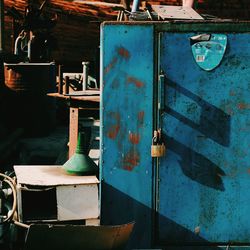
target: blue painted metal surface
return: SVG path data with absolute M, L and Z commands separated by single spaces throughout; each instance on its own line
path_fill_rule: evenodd
M 102 28 L 101 56 L 102 72 L 102 96 L 101 100 L 102 112 L 101 124 L 102 128 L 101 135 L 102 155 L 101 160 L 102 178 L 102 223 L 107 224 L 119 224 L 123 221 L 136 221 L 134 233 L 136 238 L 132 238 L 133 247 L 142 246 L 149 246 L 151 239 L 152 173 L 152 160 L 150 154 L 150 145 L 152 136 L 153 108 L 153 55 L 154 51 L 153 42 L 153 27 L 146 25 L 137 26 L 133 27 L 121 25 L 104 25 Z
M 233 23 L 149 23 L 107 23 L 102 26 L 101 47 L 102 110 L 101 115 L 102 126 L 101 133 L 102 222 L 106 224 L 126 223 L 130 220 L 136 220 L 136 228 L 129 248 L 150 247 L 152 235 L 156 236 L 156 245 L 168 245 L 168 249 L 200 249 L 204 250 L 225 249 L 229 242 L 235 243 L 234 249 L 247 249 L 247 245 L 242 248 L 235 246 L 241 244 L 250 245 L 250 218 L 248 214 L 250 210 L 250 150 L 250 83 L 250 25 Z M 227 38 L 227 48 L 219 66 L 208 72 L 199 67 L 193 58 L 190 37 L 209 32 L 215 34 L 225 34 Z M 166 156 L 157 161 L 151 161 L 150 148 L 153 130 L 161 126 L 167 150 Z M 158 77 L 162 69 L 165 75 L 165 99 L 159 92 Z M 157 118 L 157 95 L 165 100 L 161 116 Z M 158 201 L 156 211 L 154 211 L 154 200 Z M 158 186 L 154 188 L 154 182 L 158 180 Z M 191 245 L 199 245 L 199 247 L 188 247 Z M 223 249 L 217 246 L 224 245 Z M 150 215 L 155 212 L 155 217 Z
M 168 150 L 167 156 L 160 161 L 160 180 L 159 209 L 160 216 L 170 221 L 159 220 L 160 240 L 169 243 L 179 243 L 180 239 L 185 243 L 215 242 L 219 243 L 236 242 L 250 242 L 250 220 L 249 216 L 250 206 L 250 181 L 249 168 L 250 156 L 249 152 L 250 130 L 250 110 L 249 106 L 250 94 L 249 88 L 250 70 L 250 37 L 249 33 L 241 34 L 227 34 L 229 48 L 223 58 L 220 66 L 211 72 L 206 72 L 200 69 L 193 60 L 189 40 L 193 33 L 174 33 L 170 34 L 164 33 L 162 37 L 160 63 L 167 76 L 165 88 L 166 97 L 165 110 L 162 116 L 162 124 Z

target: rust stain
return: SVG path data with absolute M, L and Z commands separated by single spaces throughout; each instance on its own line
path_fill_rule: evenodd
M 123 47 L 121 47 L 117 49 L 117 51 L 118 55 L 119 55 L 124 58 L 128 60 L 130 58 L 130 54 L 128 50 Z
M 144 83 L 141 81 L 133 77 L 127 77 L 127 83 L 131 83 L 135 85 L 137 88 L 140 88 L 144 86 Z
M 108 137 L 111 139 L 115 139 L 117 136 L 120 129 L 120 126 L 116 125 L 112 125 L 109 129 L 108 133 Z
M 142 127 L 144 122 L 144 118 L 145 112 L 144 111 L 140 111 L 138 114 L 138 116 L 139 126 Z
M 129 133 L 129 141 L 133 144 L 138 144 L 140 140 L 140 135 L 135 133 Z
M 140 160 L 140 156 L 138 152 L 134 150 L 130 150 L 132 151 L 129 151 L 127 155 L 125 155 L 123 163 L 123 169 L 130 171 L 132 171 L 135 167 L 139 165 Z
M 246 103 L 238 103 L 238 109 L 244 110 L 245 109 L 250 109 L 250 104 Z
M 250 168 L 247 170 L 248 174 L 250 174 Z
M 236 96 L 236 91 L 235 93 L 232 89 L 230 92 L 230 96 Z
M 104 72 L 105 74 L 109 73 L 112 68 L 114 67 L 118 60 L 117 57 L 114 57 L 110 63 L 109 63 L 107 67 L 105 67 Z
M 239 109 L 246 109 L 246 104 L 244 103 L 239 103 L 238 106 Z
M 111 125 L 109 128 L 108 133 L 107 131 L 107 136 L 111 139 L 115 139 L 117 136 L 119 132 L 120 128 L 120 115 L 117 113 L 113 113 L 115 112 L 109 114 L 111 115 L 109 116 L 113 117 L 114 121 L 115 119 L 115 124 Z

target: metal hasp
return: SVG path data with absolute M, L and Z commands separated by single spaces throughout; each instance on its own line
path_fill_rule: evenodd
M 120 23 L 112 22 L 104 23 L 101 28 L 101 84 L 102 88 L 101 107 L 101 174 L 102 184 L 101 221 L 105 224 L 117 224 L 135 220 L 136 225 L 129 245 L 130 249 L 153 247 L 175 249 L 228 249 L 228 244 L 233 250 L 244 244 L 246 250 L 250 244 L 250 218 L 248 214 L 250 210 L 250 164 L 249 144 L 250 138 L 250 88 L 249 84 L 250 74 L 250 22 L 181 21 L 167 22 L 128 22 Z M 189 38 L 203 34 L 227 36 L 227 43 L 225 53 L 218 66 L 207 71 L 198 66 L 193 56 Z M 150 156 L 153 131 L 159 129 L 162 133 L 162 140 L 167 149 L 166 155 L 156 159 Z M 164 72 L 164 84 L 159 84 L 159 76 Z

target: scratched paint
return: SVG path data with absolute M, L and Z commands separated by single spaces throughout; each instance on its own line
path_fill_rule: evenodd
M 248 103 L 238 103 L 238 109 L 245 110 L 246 109 L 250 109 L 250 104 Z
M 250 235 L 248 213 L 250 207 L 248 202 L 249 198 L 250 177 L 249 163 L 249 128 L 248 123 L 250 115 L 250 87 L 249 83 L 250 63 L 248 59 L 250 54 L 249 34 L 227 34 L 230 46 L 220 66 L 210 73 L 204 72 L 196 68 L 189 53 L 190 49 L 188 42 L 190 34 L 179 33 L 175 34 L 167 33 L 162 35 L 162 43 L 159 67 L 165 72 L 166 76 L 165 100 L 166 106 L 171 108 L 163 114 L 162 128 L 167 140 L 168 153 L 166 157 L 160 159 L 159 172 L 160 179 L 159 186 L 159 214 L 171 221 L 162 222 L 159 217 L 160 224 L 158 228 L 160 240 L 167 243 L 190 244 L 201 241 L 193 235 L 194 229 L 197 225 L 201 228 L 199 236 L 205 241 L 213 243 L 234 241 L 241 242 L 249 242 Z M 189 115 L 193 113 L 197 114 L 197 110 L 188 107 L 188 103 L 195 103 L 200 110 L 197 121 L 198 127 L 190 122 Z M 203 127 L 200 134 L 197 129 L 199 126 Z M 245 68 L 243 73 L 241 68 Z
M 120 219 L 128 218 L 127 214 L 136 220 L 139 229 L 135 234 L 134 242 L 144 242 L 140 233 L 151 227 L 144 226 L 145 219 L 141 220 L 139 215 L 144 214 L 142 203 L 149 209 L 153 199 L 158 198 L 158 216 L 153 230 L 163 245 L 179 244 L 183 246 L 195 244 L 210 244 L 234 242 L 249 243 L 250 234 L 249 199 L 250 195 L 249 140 L 248 122 L 250 115 L 250 87 L 249 83 L 250 61 L 249 24 L 244 24 L 247 30 L 238 32 L 234 24 L 212 23 L 173 24 L 174 31 L 168 32 L 172 24 L 149 24 L 147 28 L 158 27 L 145 39 L 147 27 L 140 33 L 141 24 L 115 25 L 108 27 L 109 36 L 105 37 L 104 67 L 109 65 L 115 55 L 118 59 L 110 75 L 106 76 L 104 99 L 104 132 L 109 124 L 105 123 L 108 115 L 106 111 L 115 107 L 121 114 L 120 129 L 115 140 L 111 140 L 104 134 L 104 145 L 102 169 L 104 182 L 125 194 L 131 200 L 123 203 L 118 195 L 108 203 L 105 197 L 112 197 L 112 193 L 106 193 L 102 205 L 106 210 L 102 217 L 116 222 Z M 162 69 L 166 75 L 165 98 L 166 106 L 173 108 L 164 111 L 162 127 L 164 139 L 169 150 L 167 155 L 159 160 L 159 195 L 152 198 L 152 180 L 154 176 L 151 171 L 155 167 L 148 156 L 151 140 L 148 135 L 152 135 L 153 128 L 149 126 L 154 116 L 150 107 L 158 100 L 152 100 L 156 87 L 152 84 L 157 77 L 157 68 Z M 194 61 L 190 52 L 190 37 L 201 32 L 218 33 L 223 31 L 224 25 L 231 28 L 227 32 L 229 46 L 221 65 L 215 70 L 209 73 L 201 71 Z M 198 107 L 200 111 L 196 124 L 187 118 L 193 113 L 197 114 Z M 131 144 L 131 139 L 136 139 L 135 135 L 129 135 L 129 131 L 140 136 L 139 144 Z M 119 77 L 119 83 L 116 89 L 111 89 L 114 78 Z M 131 53 L 129 59 L 125 51 L 118 52 L 121 46 Z M 149 49 L 145 46 L 150 43 L 161 47 Z M 199 226 L 199 236 L 194 235 L 194 230 Z M 187 103 L 197 103 L 197 110 L 194 105 L 188 108 Z M 131 248 L 149 249 L 149 245 Z M 121 208 L 128 206 L 133 207 L 130 211 Z M 148 61 L 154 66 L 148 70 Z M 152 52 L 155 58 L 145 55 Z M 138 31 L 144 42 L 139 39 Z M 145 175 L 146 168 L 150 175 Z M 119 105 L 114 104 L 119 99 Z
M 130 54 L 128 50 L 123 47 L 119 47 L 117 50 L 118 55 L 122 57 L 127 60 L 130 58 Z
M 110 63 L 104 68 L 104 73 L 106 74 L 110 72 L 113 67 L 114 69 L 115 64 L 117 63 L 118 59 L 117 57 L 114 57 Z
M 111 120 L 114 120 L 114 124 L 109 125 L 108 131 L 107 134 L 108 138 L 113 139 L 115 139 L 117 136 L 119 132 L 120 128 L 120 117 L 119 113 L 114 112 L 110 112 L 110 114 L 109 115 Z
M 101 28 L 102 30 L 101 45 L 101 77 L 100 77 L 102 89 L 101 110 L 102 114 L 101 119 L 101 147 L 106 150 L 102 150 L 100 164 L 102 184 L 102 204 L 101 214 L 102 222 L 109 224 L 111 220 L 115 224 L 128 221 L 132 218 L 136 221 L 136 228 L 133 233 L 137 235 L 127 249 L 144 249 L 149 247 L 151 239 L 151 213 L 150 208 L 152 204 L 152 197 L 150 197 L 152 192 L 152 159 L 150 154 L 150 150 L 152 130 L 152 110 L 153 96 L 151 96 L 153 88 L 153 67 L 152 63 L 154 59 L 153 27 L 149 28 L 147 24 L 144 26 L 137 26 L 132 29 L 127 25 L 117 23 L 114 25 L 108 25 L 104 24 Z M 120 124 L 110 115 L 110 110 L 120 114 Z M 147 40 L 153 40 L 150 44 L 141 42 L 142 37 Z M 113 189 L 106 189 L 105 186 L 109 186 Z M 127 43 L 127 38 L 131 41 Z M 123 209 L 128 207 L 133 209 Z M 144 173 L 142 177 L 140 173 Z
M 130 132 L 129 135 L 129 141 L 133 144 L 138 144 L 140 141 L 140 135 L 139 134 Z
M 138 114 L 138 121 L 139 125 L 138 123 L 139 127 L 142 127 L 144 123 L 144 119 L 145 113 L 144 111 L 140 111 Z
M 140 161 L 140 156 L 138 151 L 134 149 L 132 149 L 124 156 L 123 163 L 123 169 L 130 171 L 133 171 L 135 167 L 139 165 Z
M 127 76 L 127 83 L 130 84 L 134 84 L 137 88 L 141 88 L 144 87 L 144 83 L 138 79 L 134 77 L 129 76 L 128 78 Z
M 111 61 L 104 69 L 104 74 L 108 74 L 115 66 L 118 63 L 119 59 L 118 61 L 118 56 L 126 60 L 129 60 L 130 58 L 130 54 L 128 50 L 123 47 L 118 47 L 120 48 L 117 48 L 116 52 L 117 56 L 116 54 Z

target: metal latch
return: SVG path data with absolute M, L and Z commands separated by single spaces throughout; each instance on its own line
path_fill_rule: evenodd
M 157 130 L 155 130 L 154 133 L 152 140 L 151 151 L 151 156 L 154 157 L 163 157 L 165 155 L 166 149 L 166 148 L 162 140 L 161 130 L 159 129 Z

